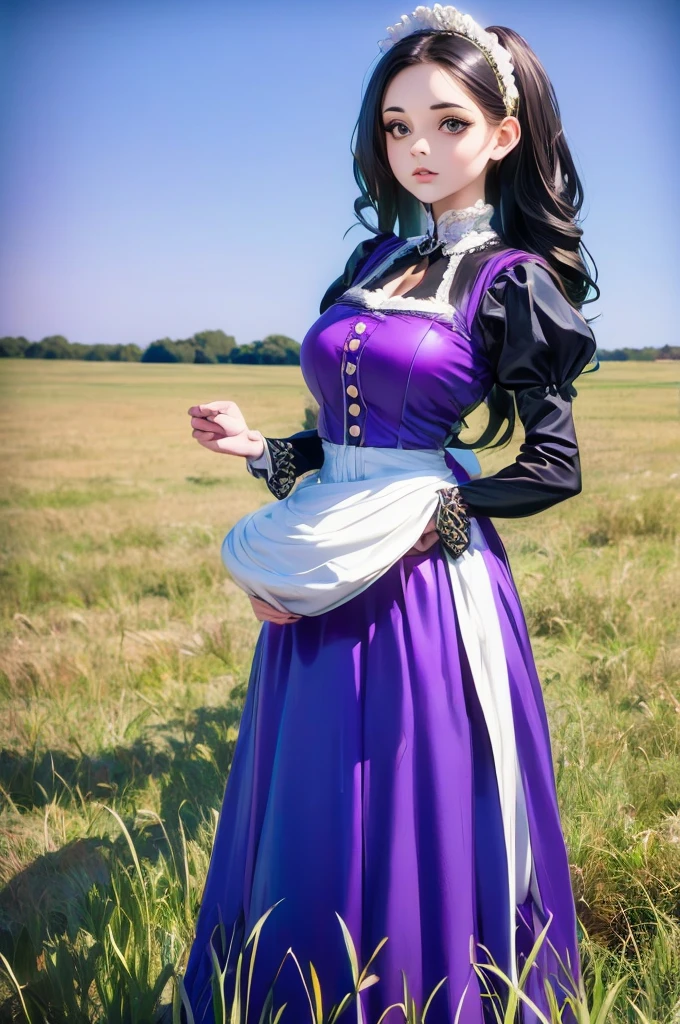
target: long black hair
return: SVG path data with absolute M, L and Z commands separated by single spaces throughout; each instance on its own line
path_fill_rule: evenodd
M 524 38 L 509 28 L 493 26 L 488 29 L 512 55 L 519 100 L 517 115 L 522 130 L 519 141 L 504 158 L 488 167 L 485 183 L 485 201 L 495 206 L 491 226 L 508 246 L 545 257 L 563 294 L 577 308 L 598 298 L 601 292 L 589 270 L 583 252 L 582 231 L 576 221 L 583 202 L 583 189 L 563 132 L 555 91 L 541 63 Z M 499 124 L 507 113 L 495 74 L 482 51 L 465 37 L 442 32 L 416 32 L 393 45 L 380 59 L 372 73 L 364 95 L 353 135 L 354 176 L 361 193 L 353 205 L 358 221 L 374 234 L 393 231 L 397 220 L 402 238 L 423 233 L 423 204 L 395 179 L 389 164 L 381 111 L 383 98 L 389 82 L 401 69 L 418 64 L 437 63 L 445 67 L 476 102 L 490 124 Z M 370 207 L 377 216 L 377 228 L 369 223 L 361 212 Z

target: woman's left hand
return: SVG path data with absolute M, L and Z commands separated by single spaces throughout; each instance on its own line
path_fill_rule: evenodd
M 406 555 L 413 555 L 427 551 L 439 541 L 439 534 L 436 528 L 436 513 L 428 523 L 422 535 L 413 547 L 406 552 Z
M 270 621 L 280 625 L 293 623 L 299 620 L 303 616 L 292 613 L 282 612 L 263 600 L 251 596 L 250 599 L 253 610 L 259 621 Z

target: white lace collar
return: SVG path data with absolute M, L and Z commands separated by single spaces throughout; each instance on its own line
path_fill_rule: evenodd
M 479 199 L 474 205 L 462 209 L 445 211 L 438 217 L 436 238 L 434 232 L 434 222 L 428 206 L 426 210 L 428 222 L 428 234 L 409 237 L 365 277 L 343 293 L 342 298 L 353 300 L 366 307 L 378 310 L 398 310 L 440 315 L 452 321 L 456 312 L 449 301 L 450 288 L 457 268 L 466 252 L 496 240 L 499 236 L 490 226 L 490 220 L 495 208 Z M 382 287 L 370 288 L 371 281 L 381 279 L 402 256 L 417 247 L 422 256 L 431 251 L 439 245 L 444 256 L 449 257 L 448 265 L 435 295 L 431 298 L 419 298 L 409 295 L 389 296 Z
M 495 234 L 490 225 L 490 221 L 494 213 L 494 206 L 479 198 L 473 205 L 459 209 L 450 209 L 443 212 L 437 220 L 436 233 L 430 205 L 426 206 L 427 234 L 422 238 L 443 242 L 442 251 L 446 254 L 463 250 L 470 244 L 479 244 L 479 235 L 483 235 L 485 239 Z M 459 245 L 464 239 L 467 245 Z

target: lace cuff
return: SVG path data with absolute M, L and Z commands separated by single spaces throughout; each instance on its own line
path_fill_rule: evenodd
M 453 486 L 439 491 L 439 501 L 436 513 L 435 524 L 441 540 L 445 547 L 454 558 L 462 555 L 469 546 L 471 538 L 470 518 L 464 501 L 457 486 Z
M 271 493 L 278 499 L 283 499 L 290 493 L 296 482 L 296 469 L 294 447 L 292 442 L 286 439 L 270 438 L 264 437 L 265 449 L 262 455 L 256 459 L 247 460 L 247 470 L 255 477 L 264 478 Z

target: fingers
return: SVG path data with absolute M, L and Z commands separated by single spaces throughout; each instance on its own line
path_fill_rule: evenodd
M 279 624 L 286 624 L 298 621 L 303 616 L 286 612 L 282 612 L 263 600 L 255 597 L 250 596 L 249 598 L 256 616 L 261 621 L 270 621 Z
M 192 435 L 201 445 L 209 450 L 221 454 L 237 456 L 245 454 L 239 450 L 239 445 L 228 438 L 220 431 L 216 432 L 204 430 L 199 430 L 193 429 Z
M 269 621 L 279 625 L 291 624 L 299 620 L 302 616 L 298 615 L 294 615 L 290 613 L 282 613 L 275 609 L 270 609 L 269 611 L 258 613 L 256 612 L 257 617 L 262 621 Z
M 216 430 L 223 432 L 215 423 L 214 417 L 215 413 L 208 416 L 202 417 L 192 416 L 190 422 L 191 427 L 195 429 L 206 429 L 207 425 L 213 426 L 214 424 Z
M 220 424 L 226 422 L 232 422 L 232 419 L 221 416 L 219 418 L 220 422 L 218 422 L 218 414 L 214 413 L 204 417 L 192 416 L 190 422 L 191 428 L 203 430 L 208 426 L 221 436 L 225 436 L 227 430 Z M 234 424 L 239 421 L 233 421 Z
M 421 536 L 411 549 L 405 555 L 413 555 L 422 553 L 429 550 L 436 545 L 440 538 L 437 531 L 428 528 Z
M 218 436 L 223 437 L 228 437 L 237 435 L 243 432 L 246 427 L 245 422 L 242 417 L 236 417 L 226 414 L 211 413 L 208 417 L 191 417 L 190 424 L 193 429 L 204 430 L 208 427 Z
M 240 415 L 240 410 L 235 402 L 228 400 L 220 400 L 209 403 L 205 403 L 192 406 L 188 409 L 188 415 L 193 416 L 202 417 L 219 413 L 225 413 L 229 415 Z
M 211 451 L 222 454 L 225 454 L 219 446 L 219 439 L 214 438 L 211 440 L 208 436 L 204 439 L 197 436 L 196 439 L 201 445 Z

